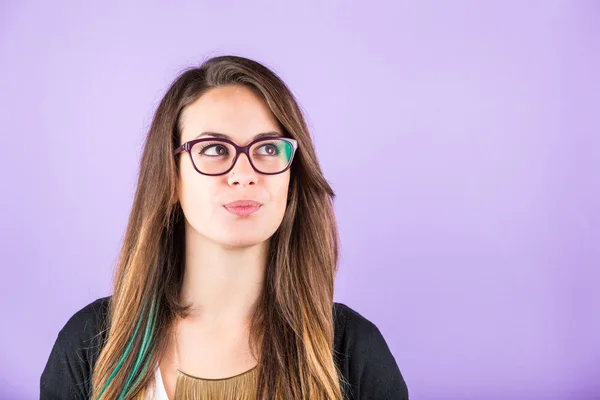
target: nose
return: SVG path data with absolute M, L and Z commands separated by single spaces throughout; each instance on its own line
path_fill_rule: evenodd
M 251 165 L 247 155 L 242 153 L 239 156 L 234 165 L 232 169 L 228 174 L 228 182 L 230 186 L 247 186 L 257 184 L 258 174 Z

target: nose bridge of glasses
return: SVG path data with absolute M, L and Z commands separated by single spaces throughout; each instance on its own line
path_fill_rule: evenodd
M 242 146 L 234 145 L 236 149 L 236 154 L 233 162 L 232 169 L 233 170 L 237 169 L 241 158 L 242 158 L 243 155 L 246 160 L 245 163 L 247 163 L 246 167 L 247 169 L 248 167 L 251 172 L 255 172 L 253 165 L 250 159 L 250 152 L 249 150 L 250 146 Z

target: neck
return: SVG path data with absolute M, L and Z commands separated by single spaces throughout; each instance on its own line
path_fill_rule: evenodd
M 190 227 L 186 227 L 186 240 L 185 271 L 181 295 L 186 304 L 192 304 L 192 310 L 188 318 L 205 323 L 245 323 L 250 319 L 263 290 L 269 241 L 248 247 L 240 248 L 226 248 L 209 240 Z

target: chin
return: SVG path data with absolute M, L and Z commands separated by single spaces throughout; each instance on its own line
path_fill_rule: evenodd
M 255 234 L 242 235 L 236 234 L 238 235 L 224 236 L 214 240 L 218 244 L 225 248 L 234 249 L 239 249 L 251 247 L 258 245 L 269 239 L 264 237 L 259 237 Z

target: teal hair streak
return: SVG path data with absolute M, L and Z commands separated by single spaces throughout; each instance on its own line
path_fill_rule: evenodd
M 146 356 L 154 335 L 154 327 L 157 315 L 156 304 L 156 298 L 153 298 L 145 330 L 144 335 L 139 353 L 133 368 L 122 390 L 118 400 L 123 400 L 128 396 L 135 385 L 129 388 L 134 376 L 135 376 L 140 369 L 143 360 Z M 147 370 L 150 360 L 149 357 L 146 361 L 142 370 L 135 382 L 137 384 Z
M 123 355 L 100 392 L 97 398 L 98 399 L 100 398 L 108 386 L 112 381 L 122 366 L 123 363 L 129 353 L 130 353 L 133 342 L 139 330 L 141 323 L 142 318 L 140 318 L 137 323 L 135 328 L 134 333 L 129 342 L 127 346 Z M 145 309 L 145 303 L 142 308 L 142 317 Z

